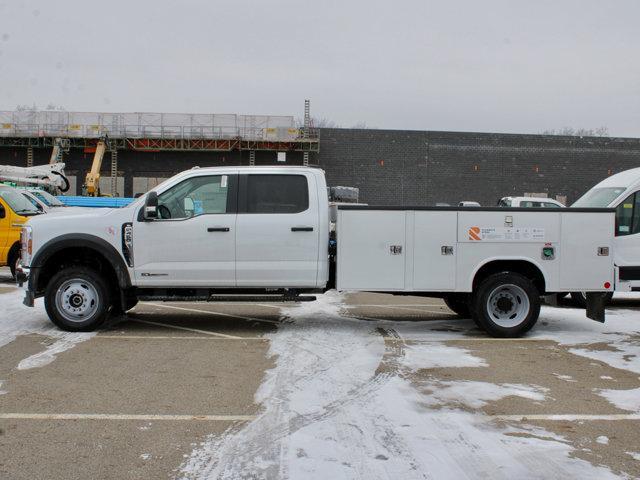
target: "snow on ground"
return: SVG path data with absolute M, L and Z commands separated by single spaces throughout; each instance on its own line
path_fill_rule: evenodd
M 559 379 L 568 382 L 578 382 L 573 377 L 569 375 L 565 375 L 556 373 L 553 373 L 554 376 Z
M 636 413 L 640 413 L 640 388 L 635 389 L 625 390 L 599 390 L 598 394 L 602 396 L 618 408 L 635 412 Z
M 466 411 L 489 401 L 515 395 L 538 401 L 543 400 L 545 390 L 534 385 L 494 384 L 483 382 L 413 382 L 408 379 L 414 370 L 436 366 L 486 368 L 486 362 L 464 349 L 436 343 L 444 339 L 458 339 L 472 329 L 469 321 L 413 322 L 359 321 L 341 314 L 341 296 L 329 292 L 313 303 L 285 309 L 283 314 L 290 319 L 270 336 L 270 354 L 275 357 L 276 365 L 269 371 L 254 400 L 262 405 L 262 412 L 254 421 L 220 436 L 212 435 L 196 448 L 180 468 L 179 479 L 350 479 L 485 478 L 500 479 L 523 478 L 571 478 L 594 479 L 617 478 L 611 471 L 570 456 L 574 448 L 560 436 L 532 426 L 500 426 L 481 413 Z M 580 338 L 601 341 L 604 336 L 601 325 L 571 315 L 564 331 L 556 322 L 554 312 L 546 310 L 542 317 L 550 317 L 551 329 L 540 324 L 540 336 L 586 329 L 591 333 Z M 424 343 L 419 345 L 403 343 L 402 338 Z M 568 341 L 571 333 L 559 335 Z
M 409 345 L 405 347 L 404 356 L 402 362 L 406 367 L 413 370 L 431 368 L 464 367 L 481 367 L 488 366 L 483 359 L 472 355 L 466 350 L 461 348 L 451 347 L 441 343 L 433 342 L 426 342 L 416 346 Z
M 20 288 L 0 295 L 0 347 L 12 342 L 17 336 L 29 334 L 37 334 L 56 339 L 42 351 L 22 360 L 16 368 L 21 369 L 27 369 L 44 366 L 52 362 L 57 355 L 73 347 L 78 343 L 90 339 L 96 333 L 72 333 L 62 331 L 50 322 L 46 314 L 42 299 L 37 300 L 35 308 L 30 308 L 23 305 L 24 292 Z
M 640 461 L 640 453 L 635 452 L 631 452 L 627 451 L 625 453 L 631 456 L 634 460 L 639 461 Z
M 497 384 L 475 381 L 438 381 L 426 385 L 421 391 L 427 395 L 423 402 L 428 405 L 437 405 L 441 404 L 452 405 L 458 404 L 477 409 L 483 407 L 490 401 L 495 401 L 508 396 L 517 396 L 543 402 L 545 398 L 544 394 L 548 389 L 542 387 L 517 384 Z

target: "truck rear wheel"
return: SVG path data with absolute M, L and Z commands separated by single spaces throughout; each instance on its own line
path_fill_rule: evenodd
M 517 337 L 527 332 L 534 326 L 538 319 L 540 308 L 540 293 L 530 280 L 521 274 L 510 272 L 504 272 L 491 275 L 481 282 L 471 302 L 471 312 L 477 324 L 494 337 Z
M 465 318 L 471 318 L 471 311 L 469 305 L 469 296 L 465 294 L 451 294 L 444 297 L 443 299 L 447 307 L 454 312 L 459 316 Z
M 49 282 L 46 289 L 44 298 L 46 311 L 52 322 L 60 328 L 67 331 L 91 331 L 96 329 L 105 322 L 109 315 L 110 299 L 109 289 L 99 273 L 86 267 L 77 266 L 64 269 L 55 274 Z

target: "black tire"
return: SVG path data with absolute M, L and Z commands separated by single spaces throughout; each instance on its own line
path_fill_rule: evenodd
M 573 292 L 570 294 L 574 304 L 581 308 L 586 308 L 586 298 L 582 292 Z M 607 292 L 605 298 L 605 306 L 609 305 L 612 302 L 613 292 Z
M 464 294 L 451 294 L 444 297 L 443 299 L 447 307 L 454 312 L 459 316 L 463 318 L 471 318 L 471 311 L 469 303 L 470 299 L 468 295 Z
M 8 258 L 8 263 L 10 270 L 11 275 L 14 280 L 16 279 L 16 272 L 18 264 L 20 260 L 20 250 L 18 249 L 14 249 L 9 253 Z
M 540 292 L 530 280 L 521 274 L 512 272 L 504 272 L 490 275 L 480 283 L 471 301 L 471 313 L 477 324 L 493 337 L 508 338 L 521 336 L 532 328 L 538 320 L 540 309 Z M 499 318 L 493 309 L 501 309 L 499 302 L 504 302 L 504 310 L 500 310 L 506 318 Z M 492 307 L 489 301 L 496 304 Z M 511 312 L 517 312 L 510 317 Z M 518 316 L 523 317 L 518 321 Z M 518 322 L 510 325 L 514 321 Z
M 48 316 L 55 325 L 64 330 L 77 332 L 82 331 L 94 331 L 103 324 L 109 316 L 111 296 L 110 291 L 104 279 L 97 271 L 81 266 L 73 266 L 64 269 L 55 274 L 48 283 L 44 296 L 45 306 Z M 65 313 L 64 308 L 61 312 L 56 299 L 59 290 L 67 284 L 74 281 L 71 286 L 65 287 L 65 291 L 71 289 L 80 290 L 80 293 L 73 293 L 65 300 L 64 291 L 60 293 L 60 302 L 73 308 L 72 303 L 78 300 L 85 303 L 80 304 L 75 319 L 69 319 L 74 313 Z M 86 311 L 86 316 L 81 315 L 82 311 Z M 78 288 L 72 287 L 77 284 Z

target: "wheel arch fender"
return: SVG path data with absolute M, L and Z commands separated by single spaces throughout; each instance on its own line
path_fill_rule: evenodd
M 541 265 L 531 257 L 513 256 L 508 257 L 491 257 L 478 264 L 475 268 L 467 281 L 467 285 L 468 291 L 473 291 L 481 280 L 491 273 L 496 273 L 503 270 L 523 274 L 534 273 L 535 277 L 532 279 L 542 295 L 546 291 L 546 287 L 550 284 L 550 280 Z
M 108 262 L 113 270 L 119 287 L 125 289 L 131 287 L 131 280 L 128 268 L 122 255 L 117 251 L 115 247 L 103 239 L 94 235 L 76 233 L 78 234 L 68 234 L 62 235 L 51 240 L 44 244 L 36 253 L 31 263 L 31 273 L 29 279 L 29 290 L 36 292 L 40 290 L 39 285 L 39 277 L 47 263 L 54 255 L 66 249 L 86 249 L 94 251 Z

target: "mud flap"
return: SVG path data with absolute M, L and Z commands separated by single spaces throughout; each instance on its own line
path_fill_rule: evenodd
M 591 319 L 599 322 L 604 323 L 605 321 L 605 315 L 606 293 L 598 292 L 586 292 L 586 316 Z

